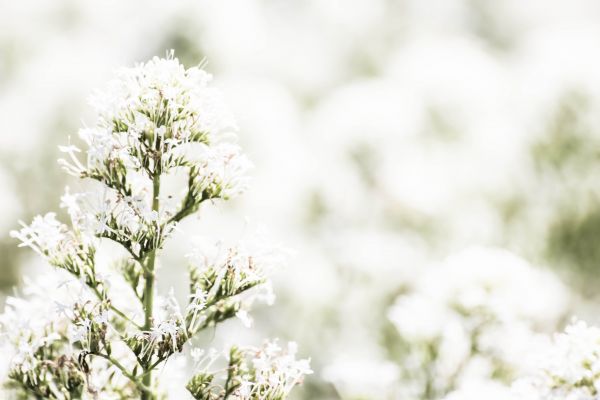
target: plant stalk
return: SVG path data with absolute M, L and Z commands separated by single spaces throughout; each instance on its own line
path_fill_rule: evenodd
M 155 267 L 156 253 L 157 249 L 156 248 L 148 254 L 148 257 L 146 267 L 144 274 L 145 281 L 144 296 L 144 310 L 145 314 L 144 331 L 150 331 L 152 327 L 153 317 L 154 288 L 155 278 Z M 153 191 L 152 210 L 159 213 L 160 176 L 160 171 L 156 171 L 153 177 Z M 152 388 L 152 370 L 153 366 L 148 366 L 144 372 L 143 381 L 143 385 L 147 388 Z M 155 397 L 151 392 L 144 390 L 141 395 L 141 400 L 151 400 Z

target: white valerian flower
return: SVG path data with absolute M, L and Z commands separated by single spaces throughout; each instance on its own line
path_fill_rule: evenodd
M 428 269 L 406 293 L 398 297 L 388 313 L 388 317 L 397 330 L 406 350 L 401 365 L 407 384 L 418 388 L 415 396 L 444 396 L 455 388 L 496 379 L 500 385 L 506 385 L 530 367 L 521 356 L 538 342 L 540 333 L 556 329 L 567 308 L 566 290 L 552 274 L 532 267 L 522 259 L 504 250 L 480 248 L 472 248 L 450 257 L 442 265 Z
M 10 232 L 11 236 L 18 239 L 22 242 L 20 246 L 28 246 L 47 260 L 53 265 L 67 270 L 77 276 L 81 276 L 85 269 L 89 269 L 93 259 L 94 247 L 87 245 L 92 241 L 84 233 L 71 230 L 64 224 L 58 221 L 55 213 L 50 212 L 42 216 L 35 216 L 30 226 L 21 222 L 22 230 L 14 230 Z
M 185 317 L 187 329 L 192 335 L 195 331 L 211 324 L 213 319 L 222 314 L 237 316 L 245 326 L 250 327 L 252 323 L 252 318 L 248 312 L 255 301 L 261 301 L 271 305 L 274 299 L 271 283 L 268 279 L 269 272 L 274 268 L 282 265 L 285 261 L 285 253 L 280 246 L 271 245 L 262 233 L 240 241 L 236 246 L 227 247 L 221 242 L 214 243 L 203 238 L 194 238 L 194 245 L 187 257 L 190 262 L 191 291 Z
M 537 368 L 528 375 L 515 382 L 513 386 L 513 394 L 517 399 L 530 400 L 597 400 L 600 387 L 600 328 L 587 325 L 584 321 L 576 320 L 566 328 L 564 332 L 555 335 L 553 340 L 536 352 L 527 354 L 535 359 Z
M 193 189 L 199 197 L 212 198 L 219 197 L 225 199 L 230 199 L 242 193 L 247 189 L 248 179 L 245 173 L 252 167 L 252 163 L 241 153 L 241 149 L 236 145 L 228 143 L 221 143 L 214 146 L 206 147 L 205 150 L 194 164 L 194 176 Z
M 300 383 L 305 375 L 314 373 L 310 367 L 310 362 L 306 359 L 296 360 L 297 346 L 295 342 L 288 343 L 287 348 L 283 349 L 279 346 L 278 341 L 266 341 L 262 348 L 250 350 L 254 353 L 252 360 L 253 372 L 255 382 L 253 390 L 259 393 L 270 393 L 285 396 L 296 384 Z
M 252 317 L 250 315 L 247 310 L 241 309 L 236 313 L 236 317 L 240 320 L 245 327 L 248 328 L 252 327 L 254 321 Z
M 227 246 L 221 241 L 212 241 L 205 237 L 197 236 L 192 239 L 193 243 L 192 249 L 186 256 L 191 263 L 201 268 L 208 268 L 212 266 L 225 264 L 229 262 L 233 263 L 237 268 L 247 270 L 253 270 L 256 274 L 259 271 L 270 272 L 275 268 L 280 267 L 286 264 L 289 254 L 289 250 L 274 242 L 263 229 L 258 229 L 255 233 L 246 235 L 233 246 Z M 253 264 L 251 269 L 249 264 Z
M 67 226 L 59 222 L 56 218 L 56 213 L 48 213 L 43 216 L 36 216 L 33 220 L 30 226 L 20 223 L 24 227 L 19 231 L 11 231 L 11 236 L 20 239 L 22 243 L 18 246 L 28 246 L 41 255 L 46 256 L 50 254 L 54 255 L 61 252 L 61 247 L 67 236 Z
M 283 399 L 287 397 L 292 389 L 303 381 L 305 375 L 312 374 L 309 359 L 296 359 L 297 347 L 296 342 L 289 342 L 285 348 L 280 347 L 277 340 L 263 342 L 263 346 L 257 347 L 250 346 L 242 348 L 232 347 L 229 354 L 228 367 L 223 388 L 213 382 L 219 373 L 213 373 L 208 370 L 214 361 L 214 358 L 207 357 L 200 363 L 201 367 L 199 372 L 193 377 L 187 387 L 191 394 L 198 399 L 204 399 L 209 392 L 216 398 L 232 398 L 238 400 Z
M 400 373 L 399 367 L 394 363 L 387 361 L 361 358 L 352 360 L 340 358 L 334 361 L 323 370 L 323 378 L 327 381 L 332 383 L 344 398 L 397 398 L 394 395 L 394 388 L 397 384 Z
M 212 243 L 204 238 L 194 237 L 194 247 L 187 257 L 197 274 L 214 273 L 215 277 L 213 284 L 205 289 L 209 300 L 219 292 L 225 291 L 229 295 L 235 295 L 255 286 L 263 291 L 255 290 L 253 298 L 257 297 L 268 302 L 272 301 L 272 292 L 270 283 L 267 279 L 268 275 L 272 270 L 285 264 L 287 255 L 287 251 L 280 246 L 272 244 L 267 238 L 265 234 L 260 232 L 248 238 L 240 241 L 235 246 L 227 247 L 221 242 Z
M 92 99 L 92 103 L 99 113 L 102 120 L 109 126 L 116 120 L 126 121 L 127 127 L 133 134 L 160 128 L 165 125 L 157 126 L 157 112 L 166 113 L 173 123 L 168 125 L 172 130 L 169 135 L 179 140 L 188 140 L 199 132 L 210 137 L 211 141 L 230 130 L 236 130 L 236 125 L 224 102 L 219 91 L 208 86 L 213 77 L 198 67 L 185 69 L 172 54 L 163 59 L 157 57 L 134 68 L 126 68 L 119 71 L 116 79 L 110 83 L 108 90 L 96 93 Z
M 81 129 L 79 135 L 88 146 L 86 166 L 79 162 L 75 155 L 81 151 L 73 146 L 62 146 L 61 150 L 69 155 L 70 161 L 62 160 L 61 164 L 70 172 L 77 175 L 102 173 L 121 166 L 137 170 L 146 167 L 142 154 L 148 144 L 152 147 L 161 146 L 165 154 L 185 143 L 215 143 L 231 137 L 237 131 L 237 126 L 218 89 L 209 86 L 212 76 L 198 67 L 186 69 L 171 52 L 168 57 L 163 59 L 156 57 L 133 68 L 125 68 L 118 71 L 117 76 L 104 91 L 97 91 L 90 101 L 97 112 L 98 118 L 94 126 Z M 178 161 L 170 157 L 163 157 L 161 166 L 164 170 L 180 165 Z
M 6 311 L 0 318 L 3 329 L 15 329 L 9 338 L 16 351 L 7 375 L 18 395 L 65 400 L 83 399 L 162 398 L 165 390 L 181 398 L 181 392 L 159 381 L 153 371 L 174 359 L 180 373 L 171 376 L 183 377 L 185 359 L 177 356 L 197 333 L 236 316 L 249 326 L 251 321 L 248 312 L 253 299 L 272 299 L 266 273 L 282 259 L 258 240 L 245 241 L 228 249 L 217 245 L 208 251 L 194 250 L 195 263 L 190 270 L 190 300 L 182 312 L 173 289 L 164 297 L 156 293 L 158 258 L 165 242 L 181 220 L 199 211 L 201 204 L 216 199 L 226 200 L 243 192 L 247 185 L 246 172 L 251 164 L 234 141 L 236 127 L 218 91 L 209 86 L 211 76 L 197 67 L 185 69 L 171 53 L 164 59 L 155 58 L 133 68 L 123 69 L 105 91 L 97 93 L 93 101 L 97 114 L 95 123 L 79 130 L 79 135 L 87 146 L 85 163 L 79 160 L 82 150 L 72 145 L 59 147 L 67 159 L 58 161 L 68 173 L 87 180 L 85 193 L 74 193 L 67 188 L 59 204 L 70 216 L 71 226 L 59 222 L 54 213 L 35 217 L 31 224 L 10 233 L 68 275 L 79 285 L 80 293 L 69 298 L 50 299 L 40 310 L 53 310 L 37 320 L 34 313 L 22 313 L 24 300 L 8 298 Z M 294 361 L 295 347 L 291 344 L 287 351 L 272 346 L 249 353 L 232 348 L 227 378 L 222 387 L 209 387 L 209 375 L 199 374 L 185 387 L 198 399 L 235 398 L 234 391 L 257 398 L 270 389 L 270 398 L 282 399 L 309 369 L 302 361 Z M 164 181 L 175 168 L 187 174 L 185 191 L 175 199 Z M 218 357 L 211 351 L 198 364 L 208 369 Z M 104 251 L 109 240 L 123 249 L 105 258 Z M 25 324 L 11 324 L 20 314 L 32 319 Z M 60 289 L 72 295 L 65 284 Z M 260 359 L 271 362 L 260 367 Z M 256 366 L 249 361 L 255 355 Z M 251 366 L 254 376 L 247 375 Z
M 442 399 L 445 400 L 479 400 L 483 398 L 487 400 L 508 400 L 514 398 L 510 387 L 494 381 L 477 381 L 453 391 Z

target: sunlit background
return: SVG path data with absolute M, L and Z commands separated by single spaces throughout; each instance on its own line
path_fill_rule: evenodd
M 560 329 L 572 314 L 596 323 L 600 273 L 600 3 L 591 0 L 557 1 L 430 0 L 278 1 L 271 0 L 207 1 L 5 1 L 0 10 L 0 285 L 4 295 L 12 293 L 25 276 L 47 267 L 7 235 L 22 220 L 57 209 L 64 186 L 77 184 L 57 167 L 58 146 L 76 138 L 78 128 L 93 117 L 86 98 L 121 66 L 130 66 L 171 49 L 186 66 L 203 63 L 225 95 L 241 126 L 240 142 L 254 163 L 251 191 L 229 204 L 206 207 L 198 219 L 186 222 L 187 231 L 240 236 L 249 225 L 264 224 L 277 239 L 294 250 L 290 265 L 275 276 L 276 305 L 257 309 L 254 329 L 248 330 L 235 321 L 226 325 L 223 339 L 274 337 L 298 341 L 301 356 L 311 357 L 314 372 L 293 396 L 297 399 L 439 399 L 462 385 L 459 380 L 445 389 L 429 389 L 404 395 L 406 387 L 421 385 L 410 371 L 428 362 L 406 356 L 411 335 L 394 326 L 396 296 L 420 291 L 424 280 L 452 283 L 455 274 L 432 269 L 453 266 L 446 258 L 457 253 L 469 263 L 491 264 L 499 280 L 527 262 L 497 250 L 467 250 L 474 247 L 505 248 L 530 263 L 544 278 L 525 276 L 530 288 L 515 289 L 514 300 L 521 307 L 548 298 L 534 311 L 546 330 Z M 186 288 L 185 265 L 167 261 L 161 265 L 162 290 Z M 165 249 L 167 260 L 180 260 L 189 239 L 179 236 Z M 417 317 L 430 322 L 437 316 L 425 311 Z M 547 272 L 556 280 L 542 287 Z M 214 338 L 206 337 L 206 345 L 219 345 Z

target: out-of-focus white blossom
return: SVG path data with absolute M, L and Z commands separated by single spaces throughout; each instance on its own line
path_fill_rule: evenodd
M 391 398 L 395 392 L 400 371 L 397 365 L 388 361 L 376 361 L 367 359 L 345 360 L 341 359 L 333 362 L 323 370 L 322 375 L 325 380 L 334 384 L 337 389 L 341 394 L 343 398 Z
M 597 400 L 600 387 L 600 328 L 593 326 L 589 326 L 584 321 L 578 320 L 567 326 L 564 332 L 555 335 L 552 342 L 547 344 L 541 351 L 533 352 L 526 355 L 535 359 L 536 369 L 513 384 L 514 398 L 526 400 Z
M 506 384 L 531 366 L 522 359 L 522 354 L 532 348 L 537 343 L 540 333 L 554 330 L 566 311 L 567 303 L 566 290 L 551 273 L 534 268 L 520 258 L 504 250 L 480 248 L 472 248 L 452 256 L 444 263 L 425 272 L 407 293 L 399 296 L 388 315 L 398 332 L 406 350 L 399 360 L 405 379 L 420 388 L 415 395 L 427 398 L 446 395 L 453 388 L 493 379 Z
M 478 382 L 473 382 L 466 386 L 451 392 L 451 393 L 443 398 L 443 400 L 479 400 L 483 398 L 487 400 L 508 400 L 513 399 L 513 394 L 509 386 L 493 381 L 480 381 Z

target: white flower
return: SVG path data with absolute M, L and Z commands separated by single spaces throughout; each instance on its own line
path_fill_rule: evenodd
M 236 293 L 245 288 L 257 287 L 250 298 L 262 300 L 268 303 L 274 301 L 270 283 L 267 279 L 268 273 L 275 268 L 285 264 L 287 252 L 282 247 L 270 243 L 263 231 L 256 234 L 241 241 L 236 245 L 228 248 L 220 242 L 213 243 L 201 237 L 194 238 L 194 246 L 191 252 L 186 256 L 194 268 L 201 272 L 213 269 L 218 277 L 215 283 L 206 295 L 208 300 L 212 298 L 222 285 L 226 282 L 230 294 Z
M 219 197 L 225 199 L 233 198 L 242 193 L 247 189 L 248 184 L 247 171 L 252 167 L 252 163 L 242 154 L 239 146 L 228 143 L 220 143 L 214 146 L 205 147 L 204 151 L 194 165 L 196 172 L 193 189 L 200 198 L 201 195 L 207 198 Z
M 24 227 L 19 231 L 11 231 L 10 235 L 22 241 L 19 247 L 28 246 L 37 252 L 43 255 L 57 252 L 61 243 L 65 240 L 67 227 L 56 220 L 56 214 L 51 212 L 41 216 L 36 216 L 33 220 L 30 226 L 20 223 Z
M 533 355 L 537 362 L 537 370 L 516 382 L 513 386 L 514 392 L 518 399 L 531 400 L 597 400 L 600 387 L 600 328 L 587 325 L 584 321 L 575 321 L 565 329 L 564 333 L 557 334 L 552 342 Z
M 66 225 L 59 222 L 56 218 L 56 213 L 48 213 L 43 216 L 35 216 L 30 226 L 21 222 L 22 229 L 18 231 L 15 230 L 10 232 L 11 237 L 17 238 L 22 242 L 19 246 L 28 246 L 45 258 L 52 264 L 70 271 L 78 275 L 82 269 L 87 267 L 90 261 L 90 255 L 92 251 L 88 245 L 90 238 L 83 234 L 70 230 Z
M 323 370 L 323 378 L 327 381 L 332 383 L 341 394 L 343 398 L 393 398 L 392 393 L 392 388 L 397 382 L 401 372 L 396 364 L 387 361 L 375 360 L 360 358 L 362 359 L 336 359 Z
M 278 397 L 285 397 L 292 389 L 297 384 L 301 383 L 305 375 L 314 373 L 310 368 L 309 360 L 303 359 L 297 361 L 296 357 L 297 345 L 293 342 L 289 343 L 286 349 L 282 349 L 276 340 L 265 342 L 262 347 L 257 349 L 248 347 L 245 351 L 253 355 L 251 363 L 255 380 L 252 387 L 252 392 L 260 393 L 270 397 L 266 394 L 278 395 Z
M 251 328 L 253 324 L 254 320 L 253 319 L 250 315 L 247 310 L 239 310 L 236 314 L 236 316 L 242 323 L 246 328 Z
M 448 395 L 443 398 L 443 400 L 479 400 L 483 398 L 487 400 L 509 400 L 513 398 L 510 387 L 498 383 L 493 381 L 477 381 L 453 391 Z
M 97 92 L 92 98 L 91 102 L 99 114 L 98 122 L 94 128 L 84 130 L 79 133 L 90 146 L 88 153 L 88 166 L 97 166 L 107 160 L 118 157 L 126 161 L 127 165 L 137 166 L 128 148 L 136 148 L 139 144 L 140 138 L 145 135 L 156 135 L 175 143 L 186 143 L 192 141 L 201 141 L 207 143 L 216 143 L 229 133 L 238 129 L 219 91 L 208 86 L 212 77 L 196 66 L 186 70 L 171 53 L 166 59 L 156 58 L 132 68 L 126 68 L 119 71 L 115 80 L 110 83 L 107 90 Z
M 497 379 L 506 384 L 514 377 L 528 369 L 530 365 L 523 360 L 522 354 L 532 348 L 538 340 L 539 333 L 552 330 L 558 325 L 566 309 L 566 290 L 555 277 L 548 272 L 536 269 L 520 258 L 504 250 L 480 248 L 471 248 L 450 257 L 442 265 L 430 268 L 417 280 L 412 289 L 397 298 L 387 315 L 396 328 L 408 351 L 402 366 L 411 384 L 417 387 L 417 396 L 421 396 L 424 390 L 433 390 L 439 397 L 463 382 L 473 382 Z

